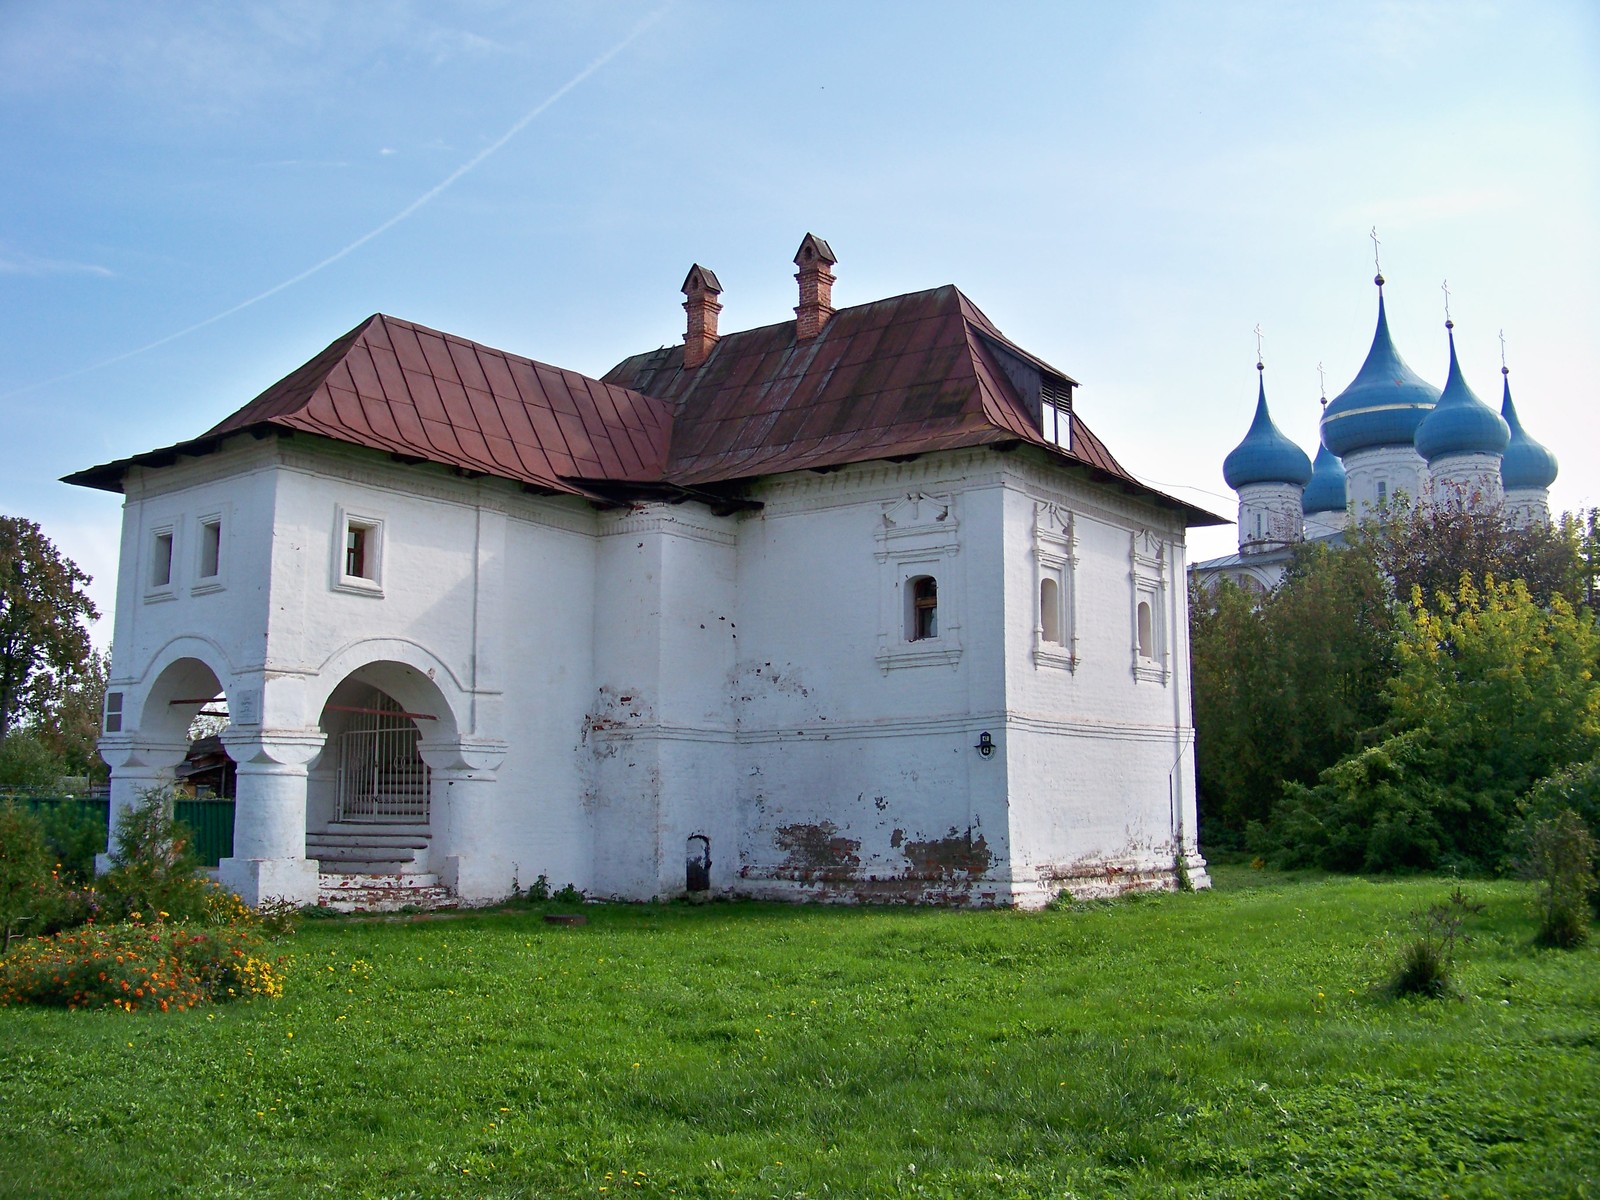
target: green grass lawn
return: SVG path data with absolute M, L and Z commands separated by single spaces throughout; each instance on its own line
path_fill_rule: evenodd
M 1411 911 L 1447 896 L 1449 880 L 1291 879 L 1245 868 L 1220 868 L 1218 890 L 1036 914 L 737 905 L 587 907 L 587 926 L 551 926 L 538 911 L 431 920 L 310 923 L 285 944 L 288 996 L 165 1016 L 0 1009 L 0 1196 L 289 1196 L 1228 1196 L 1600 1196 L 1600 951 L 1537 951 L 1523 885 L 1475 881 L 1467 889 L 1487 904 L 1459 957 L 1459 999 L 1394 1002 L 1375 992 Z

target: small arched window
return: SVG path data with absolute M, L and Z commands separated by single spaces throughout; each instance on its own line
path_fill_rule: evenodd
M 1058 582 L 1053 578 L 1045 578 L 1040 585 L 1041 634 L 1043 642 L 1058 644 L 1062 641 L 1061 631 L 1060 588 Z
M 937 580 L 931 576 L 916 576 L 907 581 L 910 603 L 907 626 L 907 641 L 915 641 L 936 638 L 938 634 L 937 609 Z
M 1137 630 L 1139 655 L 1144 658 L 1153 658 L 1153 629 L 1151 608 L 1148 602 L 1140 601 L 1137 610 Z

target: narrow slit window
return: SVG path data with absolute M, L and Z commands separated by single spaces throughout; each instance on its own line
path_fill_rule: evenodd
M 220 573 L 221 523 L 220 519 L 209 519 L 201 523 L 200 536 L 200 549 L 199 576 L 204 579 L 215 579 Z
M 170 586 L 172 582 L 173 534 L 169 529 L 155 534 L 152 550 L 150 577 L 150 587 L 161 588 Z
M 1061 631 L 1060 589 L 1057 579 L 1046 578 L 1040 584 L 1041 633 L 1042 640 L 1047 643 L 1060 644 L 1062 640 Z
M 911 600 L 908 628 L 908 640 L 913 641 L 932 639 L 938 637 L 937 600 L 937 583 L 933 576 L 916 576 L 909 581 Z
M 120 692 L 107 692 L 105 699 L 104 724 L 104 732 L 109 734 L 122 732 L 124 694 Z
M 1138 603 L 1137 614 L 1138 651 L 1141 657 L 1148 659 L 1153 658 L 1153 627 L 1151 607 L 1148 602 L 1142 601 Z
M 1386 506 L 1388 499 L 1388 486 L 1387 481 L 1377 481 L 1377 498 L 1378 506 L 1382 507 Z

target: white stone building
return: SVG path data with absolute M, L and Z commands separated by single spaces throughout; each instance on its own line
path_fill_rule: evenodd
M 696 266 L 685 283 L 686 345 L 628 358 L 600 381 L 384 316 L 372 317 L 198 439 L 79 472 L 69 481 L 125 494 L 112 672 L 101 751 L 111 766 L 114 813 L 172 774 L 201 705 L 227 706 L 226 748 L 238 766 L 235 840 L 220 877 L 247 899 L 315 900 L 343 884 L 436 884 L 466 903 L 493 900 L 542 876 L 593 895 L 645 898 L 705 889 L 724 894 L 1038 905 L 1066 886 L 1080 893 L 1174 884 L 1178 861 L 1204 886 L 1196 843 L 1184 553 L 1186 525 L 1218 520 L 1137 483 L 1074 412 L 1072 379 L 1012 344 L 953 286 L 833 311 L 830 248 L 808 235 L 799 256 L 797 319 L 719 337 L 716 276 Z

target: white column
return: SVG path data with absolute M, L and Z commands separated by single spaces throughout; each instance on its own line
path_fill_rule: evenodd
M 504 819 L 499 802 L 496 773 L 508 750 L 504 742 L 474 739 L 449 742 L 420 742 L 419 753 L 430 769 L 430 864 L 445 886 L 467 903 L 497 900 L 509 895 L 517 867 L 505 855 L 498 822 Z
M 319 754 L 327 736 L 319 729 L 263 730 L 230 729 L 223 734 L 224 746 L 237 765 L 237 782 L 233 855 L 219 863 L 220 881 L 252 906 L 274 898 L 301 904 L 315 903 L 318 891 L 317 863 L 305 857 L 307 765 Z
M 101 756 L 111 769 L 109 821 L 106 852 L 96 856 L 96 871 L 102 873 L 114 865 L 115 832 L 125 812 L 137 804 L 148 791 L 169 786 L 173 780 L 173 769 L 185 759 L 189 748 L 187 742 L 158 742 L 138 740 L 137 733 L 102 736 L 98 748 Z

